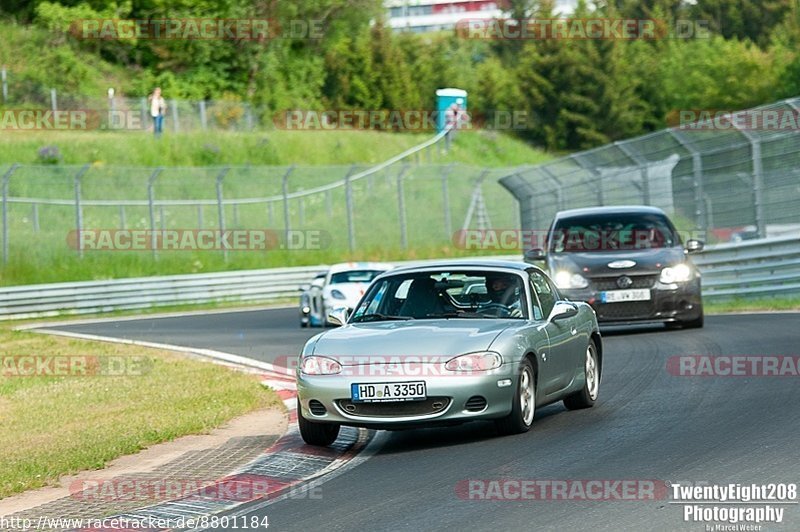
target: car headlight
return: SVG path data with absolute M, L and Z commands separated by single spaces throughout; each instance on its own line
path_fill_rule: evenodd
M 341 364 L 330 358 L 312 355 L 304 358 L 301 363 L 301 372 L 308 375 L 332 375 L 340 373 L 342 370 Z
M 561 270 L 556 273 L 554 280 L 559 289 L 579 289 L 588 287 L 588 280 L 578 273 L 572 273 L 565 270 Z
M 686 263 L 681 263 L 671 267 L 666 267 L 661 271 L 660 282 L 665 284 L 669 284 L 690 281 L 692 274 L 692 270 Z
M 336 289 L 332 289 L 330 295 L 335 299 L 343 300 L 347 298 L 346 297 L 342 292 Z
M 498 368 L 502 363 L 502 358 L 498 353 L 492 352 L 477 352 L 458 356 L 447 361 L 445 365 L 445 369 L 452 371 L 470 372 L 479 371 L 486 371 Z

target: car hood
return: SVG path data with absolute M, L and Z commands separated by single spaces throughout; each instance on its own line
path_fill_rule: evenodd
M 384 361 L 389 357 L 419 359 L 432 362 L 446 360 L 458 355 L 488 349 L 496 337 L 505 330 L 516 325 L 513 320 L 454 319 L 422 320 L 393 321 L 350 324 L 324 333 L 317 340 L 313 354 L 325 356 L 339 360 L 344 365 L 355 365 Z
M 549 255 L 549 266 L 552 272 L 563 269 L 574 272 L 579 272 L 587 276 L 620 275 L 630 272 L 643 273 L 659 273 L 662 268 L 673 265 L 685 260 L 684 250 L 678 246 L 670 248 L 665 248 L 641 250 L 629 250 L 617 252 L 584 252 L 554 253 Z M 618 261 L 630 261 L 635 262 L 635 266 L 620 268 L 613 268 L 608 265 Z

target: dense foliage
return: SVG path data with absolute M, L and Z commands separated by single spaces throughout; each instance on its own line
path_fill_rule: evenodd
M 116 80 L 122 94 L 140 96 L 159 84 L 169 97 L 192 99 L 226 99 L 250 101 L 273 110 L 345 108 L 372 109 L 431 109 L 434 90 L 449 85 L 469 90 L 471 109 L 526 111 L 533 125 L 518 134 L 551 150 L 582 149 L 664 127 L 680 109 L 734 109 L 800 94 L 800 63 L 797 0 L 700 0 L 690 3 L 677 0 L 617 0 L 579 5 L 574 17 L 613 17 L 663 20 L 668 29 L 677 27 L 680 21 L 705 21 L 709 33 L 681 39 L 673 35 L 651 40 L 551 40 L 468 39 L 454 31 L 423 35 L 393 32 L 384 24 L 381 0 L 156 0 L 4 0 L 0 11 L 14 31 L 5 32 L 5 39 L 37 39 L 21 27 L 35 25 L 42 42 L 17 64 L 19 75 L 69 91 L 97 90 L 101 83 L 86 83 L 95 71 Z M 279 21 L 288 27 L 292 20 L 319 21 L 324 30 L 321 38 L 286 37 L 255 40 L 79 40 L 69 29 L 74 20 L 105 19 L 207 18 L 261 18 Z M 549 1 L 510 0 L 508 4 L 516 17 L 557 17 Z

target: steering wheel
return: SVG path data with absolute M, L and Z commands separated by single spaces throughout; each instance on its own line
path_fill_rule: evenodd
M 509 317 L 511 313 L 507 306 L 501 303 L 492 302 L 482 306 L 478 308 L 478 312 L 484 313 L 487 311 L 490 316 L 498 317 L 502 318 Z

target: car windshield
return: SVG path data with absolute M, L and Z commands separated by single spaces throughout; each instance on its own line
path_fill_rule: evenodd
M 361 322 L 394 320 L 457 319 L 524 319 L 528 317 L 523 280 L 516 272 L 462 271 L 439 270 L 392 275 L 384 278 L 373 284 L 355 311 L 351 322 Z
M 551 234 L 550 251 L 557 253 L 582 252 L 608 252 L 673 247 L 680 243 L 673 226 L 665 216 L 653 213 L 610 213 L 566 218 L 559 221 Z
M 380 270 L 351 270 L 349 271 L 338 272 L 332 274 L 330 284 L 351 283 L 359 282 L 364 283 L 369 283 L 377 276 L 384 272 Z

